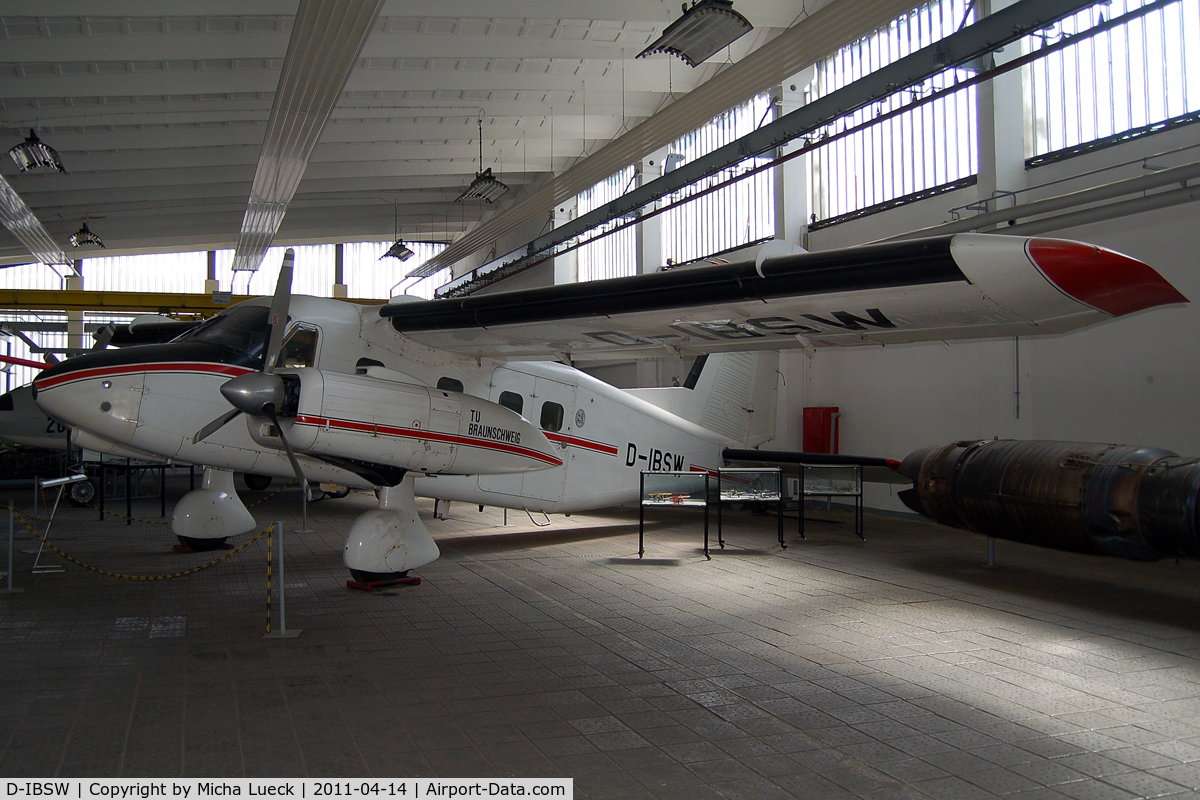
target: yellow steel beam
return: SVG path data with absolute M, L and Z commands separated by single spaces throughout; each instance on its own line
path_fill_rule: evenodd
M 90 311 L 114 313 L 184 314 L 208 317 L 226 308 L 228 304 L 213 304 L 211 294 L 162 293 L 103 291 L 0 289 L 0 310 L 17 311 Z M 385 301 L 375 299 L 351 299 L 346 302 L 365 304 L 381 304 Z M 251 295 L 236 295 L 231 298 L 232 304 L 248 299 Z

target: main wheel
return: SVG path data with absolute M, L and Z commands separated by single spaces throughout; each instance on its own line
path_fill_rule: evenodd
M 248 489 L 252 491 L 262 491 L 268 488 L 272 481 L 272 477 L 268 475 L 262 475 L 250 473 L 245 473 L 243 476 L 243 481 Z
M 349 569 L 354 580 L 360 583 L 367 584 L 391 581 L 405 578 L 408 574 L 407 570 L 395 573 L 379 573 L 354 569 Z
M 228 537 L 210 538 L 199 538 L 177 535 L 177 538 L 181 544 L 195 552 L 207 552 L 219 549 L 225 545 Z

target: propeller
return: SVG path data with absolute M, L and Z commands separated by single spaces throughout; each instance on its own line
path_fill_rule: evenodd
M 220 391 L 233 408 L 205 425 L 193 436 L 193 443 L 199 443 L 242 413 L 252 416 L 265 416 L 269 418 L 281 441 L 294 473 L 302 488 L 304 529 L 307 529 L 307 505 L 309 486 L 303 470 L 279 421 L 278 412 L 286 400 L 286 390 L 282 378 L 275 374 L 288 318 L 295 251 L 289 248 L 285 254 L 268 316 L 269 331 L 262 370 L 241 375 L 228 381 L 220 387 Z
M 234 408 L 211 421 L 196 432 L 192 440 L 193 444 L 199 443 L 241 414 L 266 415 L 262 405 L 267 402 L 273 402 L 278 409 L 284 394 L 281 381 L 277 378 L 267 382 L 253 383 L 253 379 L 260 379 L 273 374 L 280 351 L 288 313 L 294 258 L 294 251 L 289 248 L 285 253 L 276 288 L 269 311 L 268 322 L 270 329 L 268 336 L 262 371 L 245 375 L 232 379 L 222 386 L 221 390 Z M 259 405 L 252 402 L 251 396 L 266 389 L 268 395 Z M 251 378 L 251 383 L 242 390 L 237 382 Z

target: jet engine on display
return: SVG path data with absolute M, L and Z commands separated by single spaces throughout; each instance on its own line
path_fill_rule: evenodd
M 34 381 L 38 406 L 99 449 L 105 446 L 206 467 L 205 485 L 179 501 L 172 530 L 196 544 L 247 532 L 254 522 L 233 489 L 232 470 L 376 490 L 381 505 L 360 517 L 350 530 L 342 558 L 357 580 L 393 579 L 438 557 L 438 549 L 416 513 L 415 496 L 548 513 L 567 513 L 637 502 L 642 470 L 709 472 L 721 467 L 723 449 L 759 447 L 774 436 L 778 350 L 1065 333 L 1139 311 L 1187 301 L 1163 276 L 1141 261 L 1092 245 L 1054 239 L 964 234 L 809 253 L 765 247 L 749 259 L 595 282 L 429 301 L 401 298 L 380 307 L 290 294 L 292 254 L 288 250 L 274 297 L 245 300 L 166 343 L 91 352 L 48 368 Z M 573 361 L 659 357 L 665 352 L 697 359 L 683 386 L 620 390 L 572 367 Z
M 1160 449 L 1077 442 L 991 440 L 957 442 L 915 451 L 904 460 L 898 470 L 915 484 L 897 495 L 908 507 L 942 524 L 974 531 L 987 536 L 1068 551 L 1146 560 L 1174 557 L 1200 558 L 1197 515 L 1200 510 L 1200 461 Z

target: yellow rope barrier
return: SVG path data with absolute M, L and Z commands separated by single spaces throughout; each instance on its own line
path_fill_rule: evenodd
M 154 581 L 171 579 L 186 576 L 212 567 L 234 556 L 273 530 L 273 523 L 246 542 L 217 559 L 202 565 L 174 573 L 162 575 L 129 575 L 110 571 L 87 564 L 71 556 L 52 544 L 27 522 L 31 518 L 17 510 L 10 501 L 7 507 L 18 521 L 35 537 L 44 545 L 68 561 L 90 571 L 113 578 L 135 581 Z

